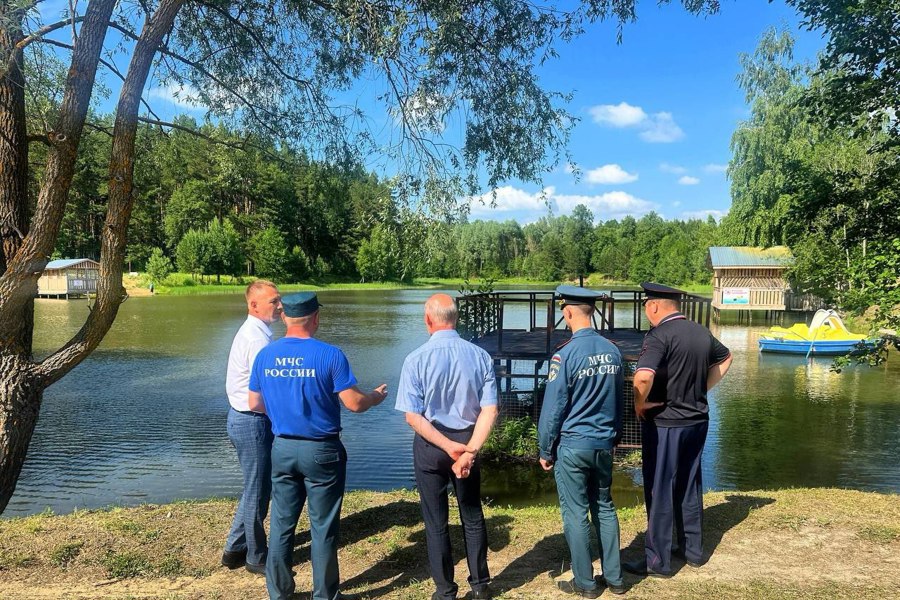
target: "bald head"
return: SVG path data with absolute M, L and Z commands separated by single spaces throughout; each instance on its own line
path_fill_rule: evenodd
M 430 333 L 440 329 L 450 329 L 455 328 L 458 316 L 458 312 L 455 300 L 450 296 L 442 293 L 431 296 L 425 304 L 425 321 Z

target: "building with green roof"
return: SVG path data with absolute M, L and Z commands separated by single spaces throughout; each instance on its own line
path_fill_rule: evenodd
M 753 310 L 782 311 L 789 309 L 787 299 L 790 290 L 785 275 L 793 260 L 793 256 L 787 246 L 775 246 L 768 248 L 746 247 L 710 247 L 709 252 L 710 261 L 714 274 L 712 307 L 716 310 Z

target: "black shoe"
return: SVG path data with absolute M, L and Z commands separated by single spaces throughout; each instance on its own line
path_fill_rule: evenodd
M 626 571 L 634 574 L 657 578 L 664 578 L 666 579 L 672 577 L 672 573 L 659 572 L 648 568 L 646 560 L 640 560 L 638 561 L 622 563 L 622 568 Z
M 557 586 L 559 590 L 565 593 L 581 596 L 583 598 L 596 599 L 601 595 L 603 588 L 599 585 L 590 590 L 583 589 L 576 585 L 574 579 L 567 581 L 558 581 Z
M 672 551 L 672 556 L 682 560 L 690 567 L 697 569 L 701 568 L 705 564 L 705 560 L 698 561 L 694 561 L 687 558 L 683 550 L 679 548 Z
M 612 593 L 617 595 L 621 595 L 626 593 L 626 588 L 624 584 L 614 585 L 610 584 L 603 576 L 598 576 L 594 578 L 596 579 L 598 586 L 605 586 Z
M 226 551 L 222 554 L 221 564 L 229 569 L 237 569 L 245 564 L 247 551 Z
M 245 564 L 245 568 L 248 572 L 259 575 L 265 575 L 266 564 L 254 564 L 249 562 Z
M 472 589 L 471 596 L 470 596 L 472 600 L 492 600 L 493 596 L 493 592 L 488 585 L 484 585 L 484 586 L 478 589 Z

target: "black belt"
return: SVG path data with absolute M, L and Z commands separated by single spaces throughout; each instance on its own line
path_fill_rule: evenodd
M 314 438 L 303 436 L 299 436 L 283 434 L 280 434 L 275 437 L 291 440 L 310 441 L 320 442 L 325 441 L 340 440 L 340 434 L 333 434 L 325 437 L 319 438 Z
M 263 417 L 267 417 L 267 414 L 265 413 L 250 411 L 245 411 L 234 409 L 232 406 L 232 410 L 241 414 L 255 416 Z
M 474 432 L 475 425 L 472 425 L 463 429 L 453 429 L 445 426 L 435 421 L 431 423 L 434 428 L 441 432 L 446 433 L 470 433 Z

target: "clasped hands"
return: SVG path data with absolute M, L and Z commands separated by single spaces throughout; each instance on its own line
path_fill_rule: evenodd
M 460 443 L 452 442 L 450 446 L 447 450 L 448 455 L 455 461 L 452 466 L 452 470 L 456 477 L 460 479 L 467 478 L 470 474 L 473 467 L 478 450 Z

